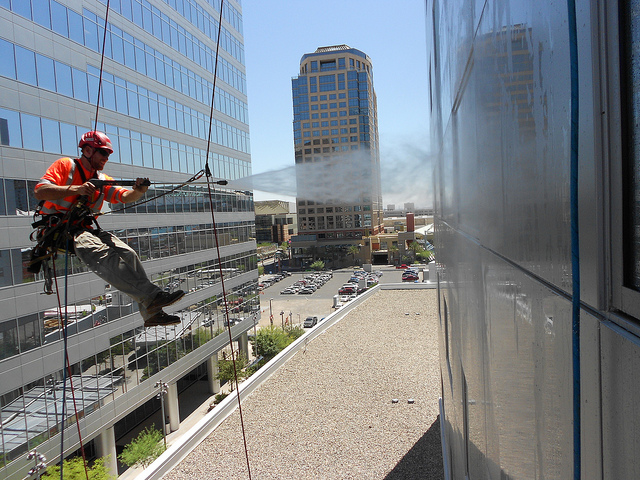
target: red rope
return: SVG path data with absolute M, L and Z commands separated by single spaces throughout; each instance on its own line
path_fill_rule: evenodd
M 76 419 L 76 424 L 86 478 L 88 480 L 89 478 L 86 455 L 83 443 L 79 420 L 71 369 L 66 342 L 68 321 L 67 310 L 67 305 L 65 305 L 63 332 L 65 339 L 65 356 L 66 368 L 68 373 L 74 408 L 74 412 Z M 105 16 L 103 40 L 102 45 L 100 69 L 94 127 L 94 131 L 97 130 L 101 91 L 107 32 L 110 0 L 107 0 Z M 62 303 L 61 303 L 55 267 L 55 260 L 52 256 L 53 273 L 56 289 L 56 293 L 58 302 L 59 314 L 62 318 Z M 63 443 L 64 436 L 65 420 L 63 415 L 62 424 L 62 428 L 61 443 Z M 67 288 L 68 272 L 65 272 L 65 291 Z M 63 470 L 62 466 L 63 458 L 61 458 L 61 464 L 60 473 L 62 478 L 63 474 Z M 66 398 L 63 398 L 63 413 L 65 410 L 66 402 Z M 64 445 L 61 445 L 61 451 L 64 451 Z M 68 261 L 68 250 L 66 254 Z
M 64 352 L 67 371 L 69 378 L 72 397 L 80 446 L 85 471 L 86 479 L 89 480 L 88 468 L 80 427 L 74 387 L 72 378 L 69 358 L 67 348 Z M 52 255 L 52 266 L 58 304 L 59 317 L 64 319 L 64 323 L 62 326 L 63 334 L 66 340 L 67 335 L 68 317 L 67 306 L 65 303 L 65 308 L 64 317 L 62 314 L 62 305 L 59 291 L 55 266 L 55 260 Z M 63 414 L 61 431 L 65 429 L 65 419 Z M 66 400 L 63 394 L 63 412 L 65 412 Z M 65 272 L 65 291 L 67 288 L 67 284 L 68 276 Z M 63 470 L 61 465 L 61 477 Z M 66 252 L 66 256 L 68 256 L 69 252 Z
M 249 480 L 252 479 L 246 436 L 239 387 L 236 360 L 233 345 L 233 340 L 231 332 L 231 325 L 226 291 L 224 281 L 218 235 L 215 217 L 210 178 L 212 174 L 209 168 L 208 160 L 210 149 L 216 85 L 218 62 L 224 0 L 221 0 L 220 6 L 219 23 L 216 50 L 212 96 L 211 103 L 209 129 L 207 143 L 205 170 L 206 174 L 208 193 L 218 260 L 218 265 L 221 281 L 222 292 L 225 309 L 225 317 L 227 321 L 227 328 L 231 353 L 234 376 L 234 381 L 236 386 L 237 400 L 242 433 L 244 448 Z

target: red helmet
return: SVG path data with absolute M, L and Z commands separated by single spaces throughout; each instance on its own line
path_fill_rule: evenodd
M 90 146 L 94 148 L 106 149 L 109 153 L 113 153 L 112 145 L 108 137 L 104 133 L 96 131 L 90 131 L 82 135 L 78 145 L 81 149 L 85 146 Z

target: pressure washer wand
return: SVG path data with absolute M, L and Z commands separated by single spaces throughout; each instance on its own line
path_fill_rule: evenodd
M 136 180 L 111 180 L 95 179 L 93 178 L 88 180 L 97 188 L 102 188 L 100 187 L 110 185 L 129 186 L 136 186 Z M 225 180 L 219 180 L 221 181 L 212 182 L 218 185 L 227 185 L 229 181 Z M 149 186 L 153 183 L 148 180 L 145 180 L 140 186 Z M 158 183 L 163 185 L 167 185 L 167 183 Z M 154 182 L 155 183 L 159 182 Z

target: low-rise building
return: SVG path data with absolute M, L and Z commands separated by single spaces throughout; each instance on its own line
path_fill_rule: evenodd
M 256 219 L 256 239 L 258 243 L 272 243 L 281 244 L 289 241 L 291 237 L 298 233 L 295 203 L 278 200 L 269 200 L 267 201 L 258 201 L 254 202 Z

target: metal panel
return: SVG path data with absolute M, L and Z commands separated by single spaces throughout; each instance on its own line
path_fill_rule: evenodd
M 602 432 L 603 478 L 640 478 L 640 459 L 637 454 L 637 447 L 640 442 L 640 431 L 637 427 L 638 411 L 638 398 L 640 398 L 640 381 L 638 375 L 640 368 L 640 339 L 623 331 L 611 324 L 605 324 L 601 330 L 602 396 Z

